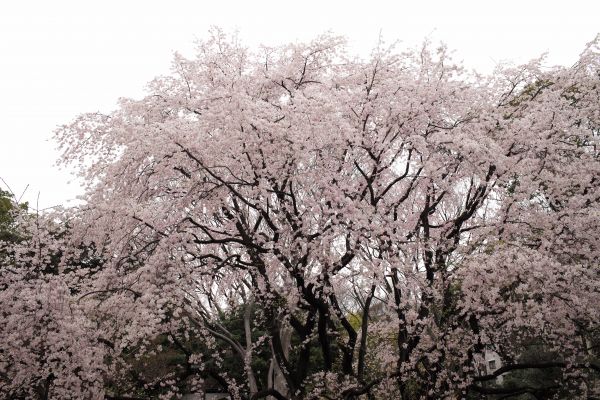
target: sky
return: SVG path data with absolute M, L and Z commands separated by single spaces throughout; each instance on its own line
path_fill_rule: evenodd
M 230 32 L 237 31 L 241 40 L 251 47 L 261 44 L 273 45 L 308 40 L 327 31 L 347 37 L 351 52 L 365 56 L 375 46 L 381 33 L 388 43 L 400 39 L 400 48 L 416 47 L 426 39 L 435 42 L 444 42 L 467 67 L 488 74 L 499 61 L 525 62 L 548 51 L 547 65 L 572 65 L 586 44 L 600 32 L 600 2 L 591 0 L 549 1 L 520 0 L 488 1 L 426 1 L 333 0 L 273 1 L 181 0 L 159 1 L 103 0 L 0 1 L 0 189 L 10 188 L 18 197 L 41 209 L 58 205 L 73 205 L 82 192 L 71 171 L 57 168 L 54 164 L 60 155 L 52 138 L 54 130 L 84 112 L 111 112 L 121 97 L 140 98 L 145 94 L 145 86 L 153 77 L 169 73 L 174 51 L 192 57 L 195 41 L 204 37 L 212 25 Z

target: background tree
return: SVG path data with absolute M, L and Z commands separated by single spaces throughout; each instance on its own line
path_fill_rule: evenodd
M 28 209 L 28 203 L 20 203 L 14 199 L 14 197 L 9 191 L 0 190 L 0 241 L 14 242 L 18 239 L 17 228 L 15 225 L 16 214 Z

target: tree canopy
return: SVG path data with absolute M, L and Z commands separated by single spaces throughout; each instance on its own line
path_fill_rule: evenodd
M 598 346 L 600 291 L 600 54 L 597 42 L 589 44 L 574 67 L 544 68 L 542 58 L 520 66 L 500 66 L 490 77 L 470 73 L 451 60 L 444 47 L 403 52 L 380 44 L 366 61 L 347 55 L 343 39 L 324 35 L 309 43 L 251 50 L 217 30 L 199 45 L 196 58 L 175 57 L 172 75 L 154 79 L 142 100 L 124 100 L 113 114 L 85 114 L 56 131 L 65 163 L 76 163 L 88 185 L 85 205 L 28 220 L 28 237 L 8 247 L 12 257 L 0 275 L 0 393 L 51 398 L 145 398 L 151 392 L 169 399 L 184 390 L 222 390 L 237 399 L 459 398 L 474 395 L 559 394 L 562 389 L 584 398 L 598 390 Z M 162 352 L 164 346 L 181 354 L 180 368 L 151 377 L 135 373 L 134 362 Z M 551 382 L 501 387 L 490 384 L 498 375 L 549 368 L 557 377 Z M 482 374 L 478 362 L 486 349 L 500 354 L 504 366 L 490 374 Z M 533 341 L 554 357 L 553 361 L 526 361 L 522 348 Z

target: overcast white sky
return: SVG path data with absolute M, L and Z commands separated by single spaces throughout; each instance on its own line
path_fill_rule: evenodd
M 76 184 L 69 185 L 70 174 L 53 166 L 58 154 L 51 139 L 54 127 L 68 122 L 80 113 L 94 111 L 108 112 L 114 108 L 118 97 L 142 97 L 146 83 L 156 75 L 168 73 L 173 51 L 192 55 L 194 39 L 204 37 L 211 24 L 230 30 L 238 29 L 242 39 L 249 45 L 283 43 L 288 41 L 307 40 L 327 30 L 346 36 L 355 52 L 366 54 L 375 43 L 381 30 L 387 42 L 400 39 L 406 47 L 414 46 L 426 38 L 444 41 L 467 66 L 487 73 L 499 60 L 525 61 L 549 51 L 548 64 L 571 65 L 586 44 L 600 32 L 600 2 L 591 0 L 549 1 L 518 0 L 502 1 L 379 1 L 375 0 L 357 1 L 302 0 L 194 1 L 116 1 L 17 0 L 0 2 L 0 176 L 18 195 L 29 185 L 24 198 L 35 205 L 38 192 L 40 208 L 67 203 L 81 192 Z M 7 188 L 0 180 L 0 188 Z

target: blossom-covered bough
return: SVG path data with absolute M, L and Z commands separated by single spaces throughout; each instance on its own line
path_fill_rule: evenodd
M 59 359 L 36 349 L 33 341 L 13 339 L 15 327 L 2 327 L 0 392 L 25 393 L 28 376 L 47 380 L 51 398 L 69 398 L 73 387 L 90 397 L 143 397 L 140 391 L 163 388 L 162 397 L 174 396 L 182 390 L 219 390 L 241 399 L 461 398 L 466 396 L 571 393 L 584 398 L 597 390 L 599 364 L 600 246 L 600 55 L 596 42 L 589 44 L 573 68 L 543 68 L 541 59 L 522 66 L 500 67 L 489 77 L 469 73 L 451 61 L 443 48 L 400 53 L 380 45 L 367 61 L 348 57 L 341 39 L 324 35 L 310 43 L 251 51 L 217 31 L 199 45 L 196 59 L 175 58 L 173 76 L 156 78 L 149 86 L 149 95 L 141 100 L 123 100 L 119 109 L 110 115 L 86 114 L 57 132 L 65 163 L 78 163 L 88 186 L 84 204 L 69 220 L 57 273 L 45 276 L 43 284 L 26 276 L 39 260 L 18 253 L 2 271 L 2 320 L 32 320 L 23 331 L 47 341 Z M 179 371 L 152 379 L 125 378 L 132 363 L 158 351 L 159 336 L 183 356 Z M 525 381 L 509 387 L 493 384 L 497 376 L 535 369 L 555 371 L 562 377 L 541 388 Z M 32 310 L 57 310 L 50 318 L 62 328 L 51 332 L 23 307 L 42 295 Z M 484 351 L 496 351 L 504 362 L 500 369 L 487 373 L 477 364 Z M 33 368 L 6 368 L 8 361 L 31 354 L 43 360 Z M 522 355 L 531 342 L 552 356 L 551 360 L 526 360 Z M 34 294 L 16 295 L 19 285 L 40 289 Z

